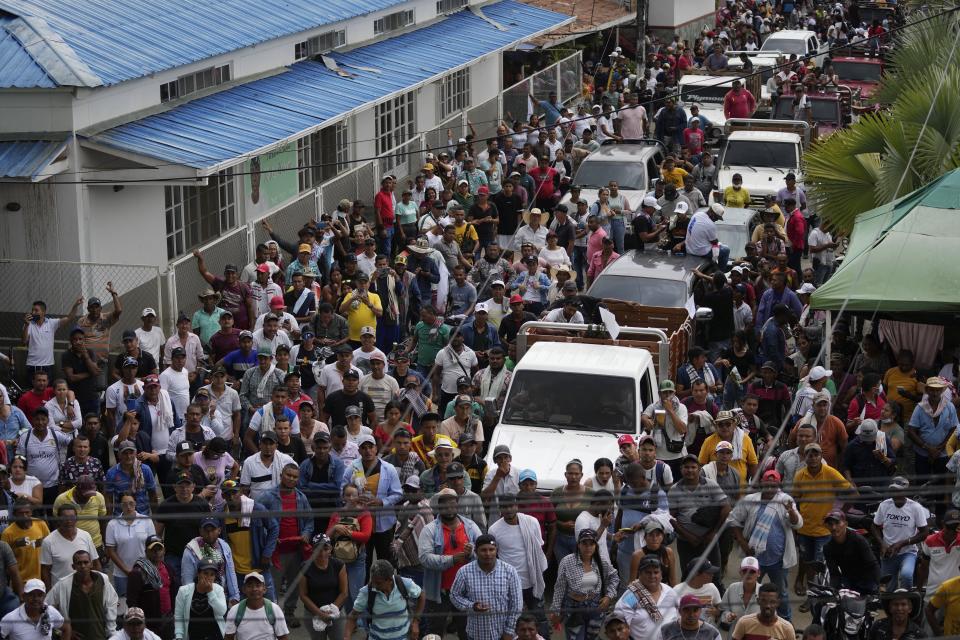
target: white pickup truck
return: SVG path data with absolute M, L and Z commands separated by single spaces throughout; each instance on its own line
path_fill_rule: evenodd
M 802 185 L 801 164 L 802 155 L 810 140 L 810 128 L 808 123 L 800 121 L 785 121 L 730 119 L 725 124 L 726 141 L 718 159 L 717 191 L 711 192 L 709 202 L 722 201 L 723 191 L 731 185 L 733 174 L 741 174 L 743 181 L 743 186 L 751 196 L 751 205 L 762 207 L 765 195 L 777 193 L 784 185 L 785 176 L 792 171 L 797 177 L 798 183 Z
M 493 469 L 492 453 L 498 444 L 510 447 L 513 466 L 518 469 L 531 468 L 537 473 L 539 491 L 549 491 L 565 484 L 565 467 L 572 458 L 579 458 L 586 473 L 591 473 L 596 458 L 609 458 L 612 462 L 620 455 L 616 439 L 624 433 L 639 434 L 641 430 L 640 414 L 657 396 L 657 370 L 669 372 L 670 342 L 663 330 L 621 327 L 620 343 L 632 342 L 632 346 L 615 346 L 618 341 L 551 335 L 531 335 L 531 331 L 599 331 L 595 325 L 572 325 L 544 322 L 529 322 L 522 327 L 517 342 L 518 356 L 523 355 L 515 368 L 500 418 L 489 443 L 487 462 Z M 639 340 L 650 340 L 654 351 L 639 347 Z

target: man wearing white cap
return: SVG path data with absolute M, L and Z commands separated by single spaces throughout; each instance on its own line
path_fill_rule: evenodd
M 155 325 L 157 318 L 156 312 L 153 308 L 147 307 L 142 310 L 141 315 L 141 327 L 136 329 L 135 333 L 139 341 L 140 348 L 150 354 L 156 362 L 160 362 L 161 349 L 166 342 L 166 338 L 161 327 Z
M 259 572 L 251 572 L 244 577 L 243 590 L 246 598 L 233 606 L 227 613 L 224 640 L 260 640 L 264 638 L 274 638 L 278 640 L 287 640 L 289 632 L 282 608 L 265 597 L 266 590 L 265 579 Z
M 109 640 L 160 640 L 160 637 L 146 627 L 146 617 L 143 609 L 136 607 L 132 607 L 125 613 L 123 628 L 112 635 Z
M 828 370 L 818 364 L 809 370 L 806 382 L 797 392 L 791 412 L 797 419 L 802 418 L 813 410 L 813 397 L 824 390 L 830 398 L 830 392 L 826 388 L 826 383 L 832 375 L 832 370 Z
M 39 640 L 52 638 L 53 630 L 58 629 L 63 629 L 65 635 L 69 634 L 70 626 L 58 610 L 43 603 L 47 591 L 42 580 L 32 579 L 27 581 L 23 591 L 23 605 L 4 616 L 0 624 L 0 634 L 4 639 L 15 640 Z
M 662 209 L 654 196 L 644 196 L 640 210 L 634 218 L 632 222 L 633 230 L 636 241 L 636 246 L 639 251 L 643 251 L 645 247 L 645 242 L 657 243 L 660 234 L 667 226 L 666 221 L 654 222 L 654 216 Z

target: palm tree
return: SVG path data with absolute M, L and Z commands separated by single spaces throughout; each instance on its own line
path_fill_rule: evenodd
M 848 128 L 838 131 L 811 147 L 804 157 L 804 179 L 819 215 L 835 229 L 846 232 L 851 230 L 857 215 L 915 190 L 960 165 L 960 21 L 954 12 L 902 30 L 890 60 L 891 71 L 886 74 L 877 95 L 890 108 L 879 113 L 864 115 Z

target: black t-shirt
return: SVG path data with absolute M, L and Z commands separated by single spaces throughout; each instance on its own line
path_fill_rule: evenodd
M 522 318 L 519 322 L 515 321 L 514 317 L 512 313 L 504 316 L 501 320 L 498 332 L 501 341 L 506 342 L 514 342 L 518 334 L 520 328 L 525 322 L 538 320 L 534 314 L 527 312 L 523 312 Z
M 302 294 L 291 289 L 284 294 L 284 302 L 289 312 L 294 315 L 305 316 L 309 313 L 316 311 L 317 306 L 315 297 L 313 293 L 308 290 L 306 299 L 302 308 L 296 308 L 297 302 Z
M 497 206 L 492 202 L 488 202 L 489 206 L 485 211 L 475 203 L 470 209 L 466 218 L 470 221 L 487 217 L 499 218 L 499 212 Z M 497 222 L 490 222 L 486 223 L 474 223 L 480 241 L 489 241 L 494 239 L 498 226 Z
M 561 224 L 558 222 L 554 230 L 557 235 L 558 246 L 566 250 L 575 239 L 576 229 L 573 223 L 568 217 L 565 224 Z
M 340 560 L 332 557 L 328 561 L 327 569 L 320 569 L 315 562 L 311 562 L 304 575 L 307 582 L 308 597 L 319 607 L 334 603 L 340 592 L 339 579 L 340 572 L 344 565 Z
M 346 424 L 345 412 L 347 407 L 352 406 L 357 406 L 361 407 L 363 414 L 362 419 L 363 423 L 372 428 L 374 425 L 368 424 L 368 414 L 375 411 L 375 406 L 371 398 L 361 390 L 351 395 L 346 394 L 343 390 L 338 390 L 327 396 L 324 403 L 324 412 L 330 416 L 329 424 L 336 425 L 342 425 Z
M 698 297 L 697 305 L 707 307 L 713 310 L 713 318 L 708 325 L 709 337 L 710 341 L 730 340 L 734 332 L 732 289 L 726 286 L 719 290 L 712 290 Z
M 140 379 L 152 373 L 158 369 L 157 363 L 153 356 L 148 352 L 141 348 L 138 358 L 138 367 L 136 377 Z M 114 367 L 118 372 L 121 370 L 123 361 L 129 356 L 125 353 L 121 353 L 115 358 Z
M 732 367 L 736 367 L 742 378 L 746 377 L 755 363 L 755 356 L 751 350 L 747 349 L 743 356 L 737 356 L 732 348 L 721 351 L 721 356 L 730 361 Z
M 518 227 L 522 202 L 519 196 L 515 193 L 509 198 L 502 192 L 493 196 L 492 201 L 497 208 L 499 213 L 499 218 L 497 226 L 497 233 L 500 235 L 513 235 L 516 231 Z
M 305 446 L 299 435 L 291 435 L 291 440 L 289 444 L 278 443 L 278 451 L 291 456 L 296 462 L 298 464 L 302 463 L 307 457 Z
M 85 361 L 71 350 L 67 350 L 62 353 L 61 358 L 61 369 L 71 368 L 74 374 L 91 373 Z M 72 389 L 79 400 L 86 399 L 91 400 L 97 394 L 95 384 L 96 384 L 95 377 L 92 376 L 77 382 L 71 382 L 69 386 Z M 91 350 L 87 349 L 90 360 L 96 361 L 96 357 Z
M 195 487 L 193 492 L 198 493 L 204 489 L 206 485 L 211 483 L 202 468 L 196 464 L 192 464 L 186 471 L 191 474 Z M 172 488 L 176 483 L 178 474 L 186 470 L 175 463 L 168 471 L 164 482 L 165 486 Z
M 188 543 L 199 535 L 200 520 L 211 513 L 210 506 L 207 501 L 195 495 L 190 503 L 181 503 L 176 496 L 172 495 L 157 506 L 155 519 L 164 524 L 165 528 L 164 534 L 165 546 L 173 552 L 182 553 Z M 182 517 L 190 514 L 196 514 L 196 518 Z M 171 514 L 172 518 L 165 518 L 163 514 Z
M 645 243 L 640 234 L 646 234 L 654 231 L 655 227 L 649 217 L 643 213 L 637 214 L 632 223 L 633 230 L 636 240 L 636 246 L 639 251 L 643 251 L 645 247 Z

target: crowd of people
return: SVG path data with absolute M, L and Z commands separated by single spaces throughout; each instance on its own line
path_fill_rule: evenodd
M 208 285 L 192 308 L 179 309 L 174 334 L 166 336 L 152 307 L 131 322 L 111 282 L 109 303 L 80 297 L 65 316 L 53 317 L 39 298 L 23 321 L 28 389 L 16 399 L 0 392 L 0 636 L 14 638 L 154 640 L 285 638 L 302 625 L 312 638 L 349 639 L 359 627 L 378 640 L 455 633 L 461 640 L 548 639 L 556 626 L 571 640 L 794 638 L 794 609 L 807 611 L 806 586 L 828 572 L 831 585 L 870 594 L 885 590 L 885 614 L 870 631 L 873 639 L 960 633 L 960 467 L 956 356 L 943 353 L 941 369 L 881 340 L 876 327 L 842 318 L 825 337 L 823 317 L 809 308 L 809 295 L 832 274 L 838 243 L 814 221 L 792 173 L 768 200 L 741 257 L 718 252 L 715 272 L 702 274 L 695 303 L 715 310 L 706 336 L 643 411 L 642 432 L 619 435 L 620 457 L 584 464 L 572 450 L 562 486 L 541 492 L 535 470 L 516 467 L 508 445 L 486 450 L 510 385 L 520 327 L 529 320 L 582 324 L 585 288 L 628 247 L 713 257 L 709 227 L 724 214 L 723 204 L 705 206 L 717 171 L 700 132 L 710 123 L 672 101 L 678 75 L 688 68 L 720 66 L 727 50 L 754 50 L 771 31 L 801 23 L 837 45 L 859 32 L 854 7 L 728 0 L 692 47 L 680 40 L 654 48 L 639 81 L 624 67 L 588 69 L 576 115 L 551 96 L 531 97 L 539 116 L 498 128 L 483 144 L 473 134 L 423 158 L 422 168 L 406 187 L 386 175 L 370 206 L 346 199 L 287 238 L 262 223 L 271 240 L 257 246 L 254 261 L 211 265 L 197 249 L 196 268 Z M 643 138 L 651 131 L 672 148 L 655 188 L 633 202 L 612 182 L 590 203 L 571 180 L 577 164 L 605 141 Z M 736 181 L 722 198 L 729 206 L 746 206 L 751 198 Z M 801 60 L 777 84 L 814 72 Z M 831 340 L 831 361 L 822 363 L 822 340 Z M 822 638 L 825 630 L 813 623 L 803 637 Z M 55 356 L 57 332 L 70 346 Z

